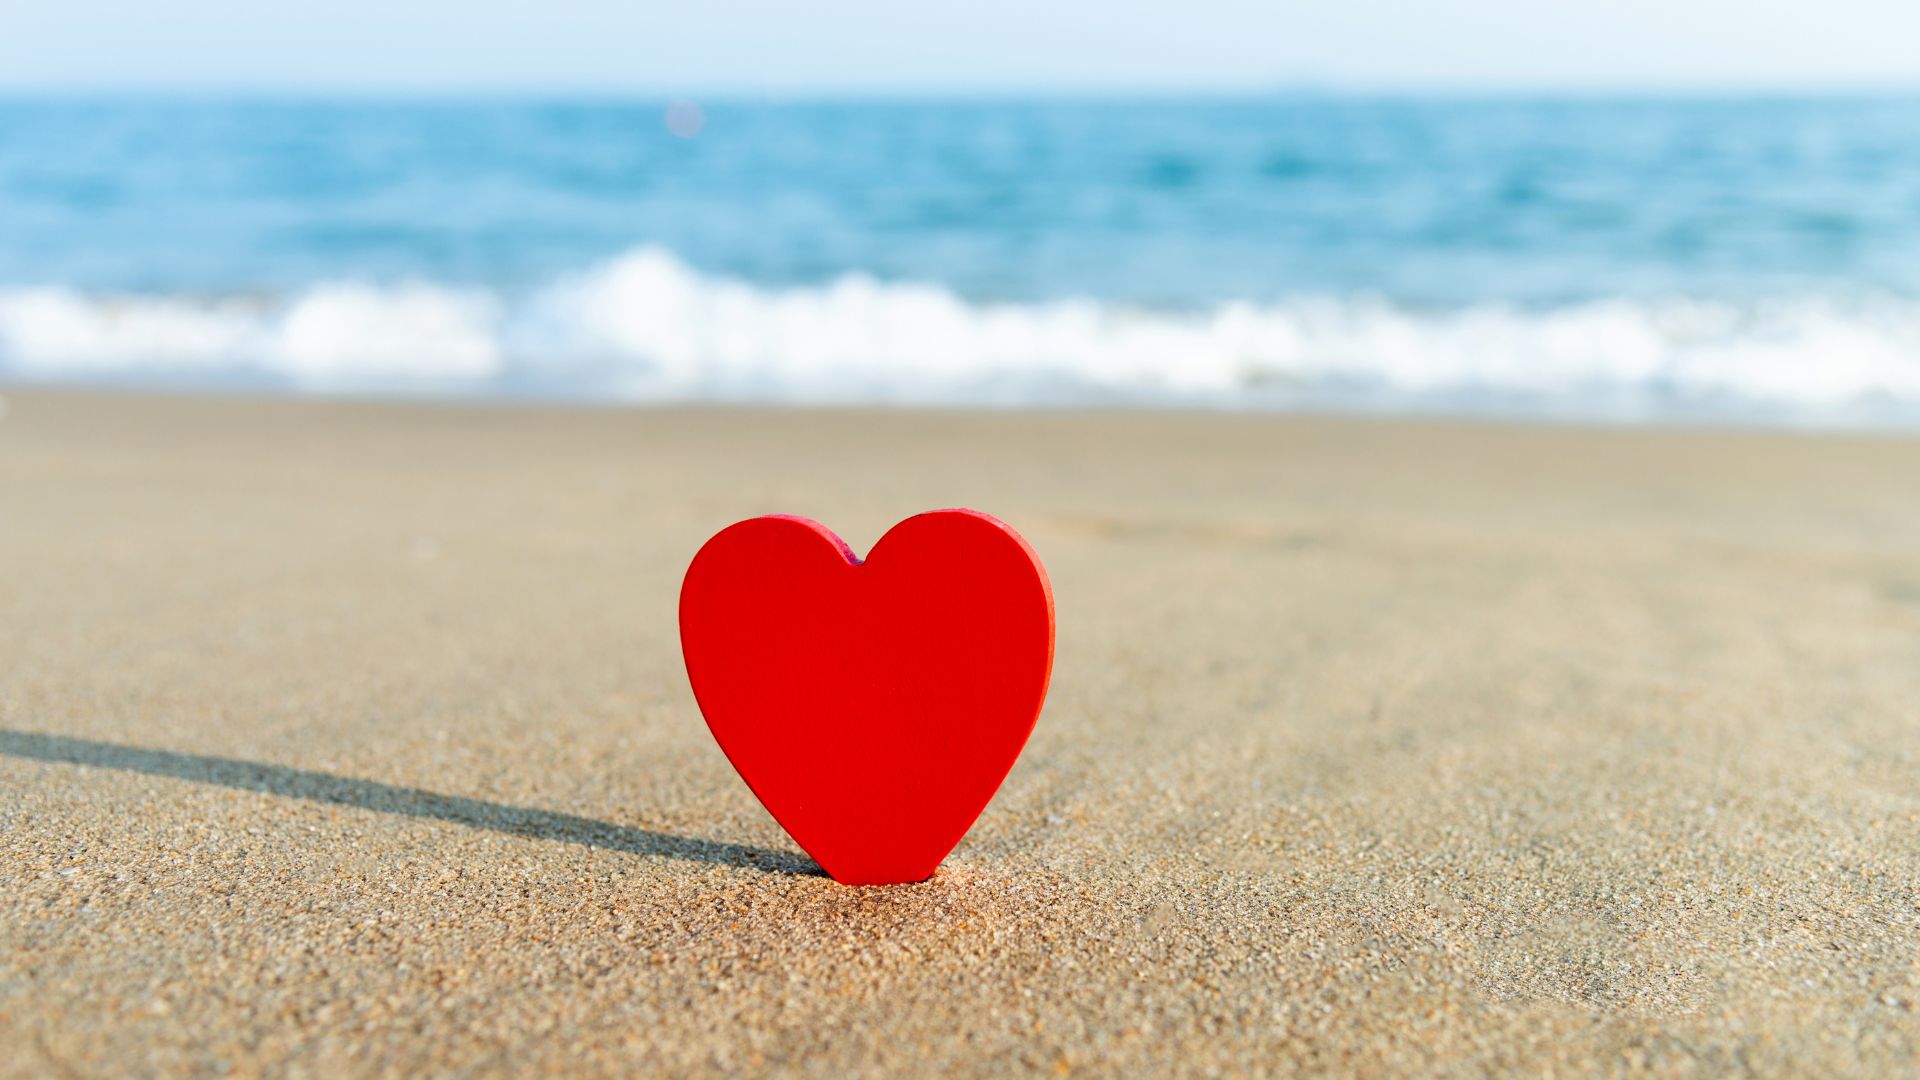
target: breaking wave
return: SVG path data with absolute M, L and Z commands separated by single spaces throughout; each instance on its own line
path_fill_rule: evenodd
M 532 396 L 646 402 L 898 403 L 1018 406 L 1100 404 L 1484 412 L 1607 420 L 1708 417 L 1788 423 L 1920 425 L 1920 302 L 1896 297 L 1806 297 L 1750 301 L 1606 299 L 1542 308 L 1489 304 L 1426 311 L 1368 298 L 1298 297 L 1269 302 L 1227 302 L 1199 311 L 1159 310 L 1095 300 L 1007 303 L 972 302 L 936 285 L 891 283 L 853 274 L 821 286 L 776 288 L 700 274 L 664 250 L 648 248 L 517 294 L 436 284 L 325 283 L 283 296 L 96 295 L 58 286 L 0 289 L 0 376 L 21 382 L 252 387 L 327 394 Z

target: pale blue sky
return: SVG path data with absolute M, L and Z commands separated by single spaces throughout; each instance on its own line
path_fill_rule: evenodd
M 1920 85 L 1920 0 L 1148 0 L 982 0 L 944 5 L 895 0 L 402 0 L 284 3 L 261 0 L 0 0 L 0 89 L 554 91 L 774 95 L 819 93 L 1241 90 L 1295 87 L 1352 88 L 1783 89 Z

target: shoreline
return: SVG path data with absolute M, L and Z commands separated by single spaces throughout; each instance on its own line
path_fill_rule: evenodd
M 1318 423 L 1610 434 L 1721 435 L 1903 442 L 1920 439 L 1920 424 L 1904 422 L 1785 420 L 1692 413 L 1612 418 L 1497 409 L 1316 405 L 1291 405 L 1119 402 L 1096 404 L 1007 404 L 833 401 L 820 402 L 687 399 L 655 401 L 554 394 L 316 392 L 278 388 L 0 381 L 0 402 L 10 397 L 203 404 L 316 406 L 323 409 L 444 410 L 507 413 L 711 414 L 715 415 L 788 414 L 834 416 L 1032 417 L 1040 420 L 1157 417 L 1285 423 Z

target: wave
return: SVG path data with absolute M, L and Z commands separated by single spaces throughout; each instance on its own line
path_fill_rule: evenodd
M 1539 310 L 1494 304 L 1425 311 L 1370 298 L 1299 297 L 1264 303 L 1229 301 L 1203 311 L 1161 311 L 1090 299 L 1026 303 L 972 303 L 937 285 L 885 283 L 857 273 L 819 287 L 770 288 L 698 273 L 664 250 L 647 248 L 521 293 L 431 284 L 323 283 L 286 296 L 154 296 L 93 294 L 62 287 L 0 289 L 0 377 L 29 382 L 271 387 L 320 394 L 549 396 L 622 401 L 1043 405 L 1110 404 L 1494 412 L 1596 419 L 1712 417 L 1797 423 L 1920 423 L 1920 302 L 1894 297 L 1806 297 L 1760 301 L 1604 299 Z

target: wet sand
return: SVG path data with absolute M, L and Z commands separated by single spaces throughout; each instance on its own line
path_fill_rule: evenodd
M 0 450 L 0 1075 L 873 1074 L 1908 1074 L 1920 1055 L 1920 440 L 1229 416 L 516 409 L 174 399 L 7 391 Z M 953 504 L 983 508 L 1019 527 L 1048 564 L 1060 617 L 1054 689 L 1029 749 L 973 832 L 926 885 L 849 890 L 817 875 L 733 774 L 703 727 L 681 672 L 673 611 L 680 573 L 706 536 L 745 515 L 795 511 L 825 521 L 861 550 L 906 514 Z

